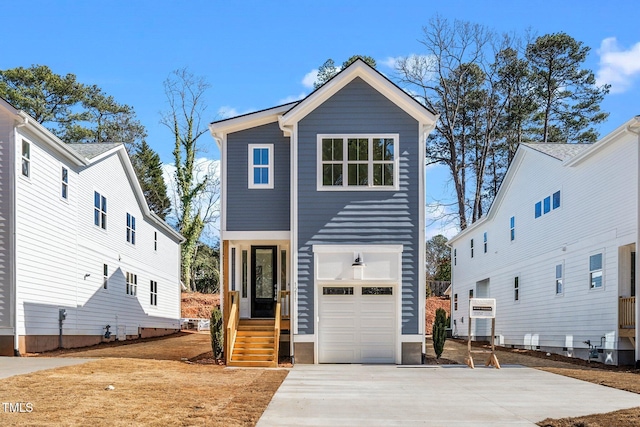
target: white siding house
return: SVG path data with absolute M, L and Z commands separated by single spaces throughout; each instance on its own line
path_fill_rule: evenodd
M 27 115 L 0 99 L 0 274 L 0 355 L 42 351 L 59 347 L 75 347 L 99 343 L 103 338 L 108 324 L 112 336 L 121 339 L 167 334 L 179 329 L 180 307 L 179 265 L 181 236 L 149 210 L 125 149 L 122 144 L 65 144 Z M 67 314 L 60 325 L 60 313 Z
M 487 215 L 450 240 L 452 251 L 452 326 L 455 334 L 466 337 L 468 333 L 468 301 L 471 296 L 496 298 L 496 344 L 509 347 L 536 349 L 614 364 L 629 364 L 639 359 L 637 346 L 635 288 L 637 270 L 635 253 L 638 239 L 638 161 L 640 116 L 634 118 L 594 144 L 521 144 L 494 202 Z M 471 336 L 479 340 L 489 340 L 490 331 L 488 323 L 474 320 Z

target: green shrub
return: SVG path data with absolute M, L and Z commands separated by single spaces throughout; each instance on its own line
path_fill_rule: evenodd
M 216 308 L 212 309 L 210 321 L 211 344 L 213 353 L 213 357 L 217 360 L 221 360 L 223 357 L 223 349 L 224 343 L 223 328 L 223 324 L 222 313 L 219 307 L 214 307 Z
M 440 358 L 440 357 L 443 352 L 446 339 L 447 315 L 445 310 L 439 307 L 436 311 L 435 319 L 432 330 L 433 346 L 436 354 L 436 358 Z

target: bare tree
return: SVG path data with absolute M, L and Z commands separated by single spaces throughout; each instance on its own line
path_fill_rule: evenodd
M 192 268 L 196 253 L 198 241 L 206 224 L 215 220 L 219 215 L 219 183 L 218 174 L 210 168 L 210 163 L 196 156 L 202 149 L 198 144 L 198 139 L 208 130 L 202 116 L 207 107 L 204 96 L 209 86 L 205 79 L 194 75 L 185 68 L 172 72 L 164 83 L 164 87 L 169 109 L 162 116 L 161 123 L 168 127 L 174 136 L 174 164 L 175 168 L 174 205 L 178 231 L 184 236 L 185 240 L 181 247 L 182 279 L 193 291 Z

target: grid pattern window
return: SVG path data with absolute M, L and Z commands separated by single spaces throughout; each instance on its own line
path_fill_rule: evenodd
M 248 187 L 251 189 L 274 189 L 274 148 L 273 144 L 249 144 L 248 149 L 249 153 L 248 178 Z
M 151 280 L 150 283 L 150 305 L 153 306 L 157 306 L 158 288 L 158 286 L 157 281 Z
M 483 249 L 484 253 L 487 253 L 488 249 L 488 245 L 487 232 L 484 232 L 483 235 Z
M 108 289 L 108 288 L 109 268 L 107 264 L 103 264 L 103 289 Z
M 127 272 L 126 275 L 126 294 L 129 295 L 136 296 L 137 294 L 137 275 L 129 272 Z
M 455 249 L 453 250 L 454 260 L 454 266 L 457 265 L 457 249 Z
M 599 253 L 590 256 L 589 260 L 590 280 L 590 289 L 597 289 L 602 288 L 603 284 L 603 253 Z
M 136 220 L 134 216 L 128 213 L 126 215 L 126 236 L 127 242 L 132 243 L 130 244 L 135 245 L 136 241 Z
M 242 287 L 242 298 L 248 298 L 248 250 L 243 250 L 241 255 L 242 259 L 241 273 Z
M 454 310 L 456 310 L 457 312 L 458 306 L 458 294 L 454 294 Z
M 157 251 L 158 247 L 158 238 L 157 231 L 154 231 L 154 251 Z
M 61 169 L 61 196 L 64 200 L 68 199 L 68 170 L 64 165 Z
M 470 250 L 471 258 L 475 257 L 474 256 L 474 239 L 470 239 Z
M 31 160 L 30 149 L 30 144 L 28 141 L 22 140 L 22 145 L 21 168 L 21 172 L 23 176 L 29 178 L 31 170 L 30 165 Z
M 510 241 L 514 241 L 515 239 L 515 218 L 513 215 L 510 219 Z
M 515 277 L 514 278 L 514 301 L 519 301 L 519 277 L 517 276 Z
M 561 194 L 559 190 L 550 196 L 545 197 L 542 201 L 538 201 L 535 205 L 534 214 L 535 218 L 538 218 L 554 210 L 559 208 L 561 203 Z
M 377 188 L 393 189 L 397 188 L 397 163 L 398 135 L 324 135 L 318 137 L 318 189 L 360 189 Z
M 563 264 L 557 264 L 555 268 L 555 291 L 557 295 L 561 295 L 563 292 Z
M 107 198 L 96 191 L 94 191 L 94 224 L 99 227 L 106 230 L 107 226 Z

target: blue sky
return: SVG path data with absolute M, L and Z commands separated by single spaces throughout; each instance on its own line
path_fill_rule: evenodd
M 614 86 L 602 106 L 610 115 L 609 121 L 599 127 L 602 136 L 640 112 L 640 38 L 635 1 L 475 1 L 449 0 L 445 2 L 417 1 L 303 1 L 164 1 L 40 1 L 6 2 L 2 7 L 3 44 L 0 48 L 0 69 L 43 63 L 59 74 L 74 73 L 81 82 L 100 86 L 118 101 L 133 106 L 149 134 L 148 142 L 160 154 L 163 162 L 171 162 L 172 141 L 170 132 L 159 124 L 160 112 L 166 109 L 162 83 L 173 70 L 187 67 L 196 75 L 204 76 L 212 86 L 207 94 L 208 120 L 212 121 L 226 115 L 262 109 L 304 96 L 311 91 L 309 75 L 329 57 L 339 64 L 353 54 L 370 55 L 378 61 L 380 71 L 392 77 L 393 70 L 385 65 L 390 58 L 423 53 L 419 41 L 423 27 L 436 13 L 446 18 L 465 20 L 486 25 L 497 31 L 522 33 L 529 27 L 538 35 L 563 31 L 592 48 L 586 65 Z M 452 192 L 442 167 L 428 170 L 428 194 L 440 200 Z M 207 148 L 206 157 L 216 160 L 218 153 L 212 139 L 206 134 L 201 144 Z

